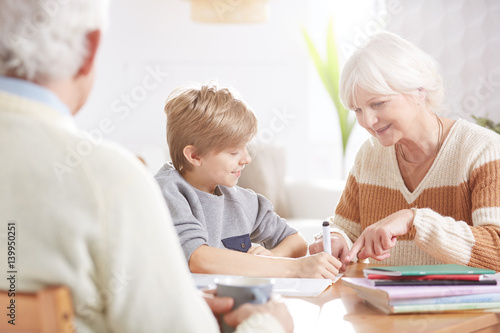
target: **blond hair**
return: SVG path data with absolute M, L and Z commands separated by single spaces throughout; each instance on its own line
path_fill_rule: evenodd
M 219 152 L 227 148 L 240 146 L 247 143 L 257 132 L 257 119 L 248 106 L 240 99 L 236 98 L 228 88 L 218 88 L 215 84 L 204 85 L 199 88 L 179 88 L 172 92 L 168 98 L 164 109 L 167 117 L 167 141 L 173 165 L 180 172 L 191 170 L 192 165 L 185 157 L 183 151 L 186 146 L 190 145 L 194 146 L 198 155 L 203 156 L 212 151 Z

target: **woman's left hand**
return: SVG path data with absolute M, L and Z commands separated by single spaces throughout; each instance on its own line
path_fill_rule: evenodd
M 378 260 L 383 260 L 390 257 L 390 250 L 396 245 L 397 237 L 407 234 L 410 230 L 413 224 L 414 212 L 410 209 L 403 209 L 392 214 L 366 228 L 355 242 L 345 259 L 346 264 L 352 260 L 357 255 L 359 259 L 372 258 Z

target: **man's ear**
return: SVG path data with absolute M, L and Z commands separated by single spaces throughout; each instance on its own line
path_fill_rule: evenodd
M 88 49 L 88 53 L 83 61 L 82 65 L 78 71 L 77 75 L 86 75 L 90 73 L 95 63 L 95 60 L 98 48 L 100 44 L 101 36 L 101 31 L 100 29 L 89 32 L 86 37 L 86 41 Z
M 185 157 L 188 161 L 190 163 L 194 166 L 200 166 L 201 164 L 201 156 L 199 156 L 197 152 L 195 147 L 192 145 L 188 145 L 183 149 L 183 153 Z

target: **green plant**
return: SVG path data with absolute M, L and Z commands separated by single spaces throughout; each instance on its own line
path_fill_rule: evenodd
M 500 134 L 500 122 L 498 123 L 496 123 L 489 119 L 484 117 L 477 117 L 473 115 L 470 116 L 476 121 L 476 124 L 494 131 L 495 132 L 499 134 Z
M 314 63 L 318 73 L 330 97 L 333 102 L 337 112 L 342 137 L 343 153 L 343 157 L 345 157 L 346 148 L 355 120 L 351 117 L 348 111 L 343 105 L 340 99 L 339 92 L 339 84 L 340 72 L 336 42 L 334 30 L 334 24 L 331 18 L 328 23 L 326 46 L 326 58 L 324 61 L 307 31 L 303 28 L 302 30 L 306 41 L 309 53 Z

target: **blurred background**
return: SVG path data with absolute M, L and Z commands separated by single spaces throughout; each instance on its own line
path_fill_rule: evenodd
M 500 0 L 349 0 L 121 0 L 111 2 L 109 23 L 99 55 L 96 82 L 89 101 L 76 119 L 79 126 L 90 131 L 101 131 L 103 121 L 113 125 L 103 133 L 105 138 L 123 145 L 145 161 L 152 174 L 169 158 L 166 145 L 163 107 L 168 94 L 178 86 L 215 80 L 221 85 L 234 87 L 259 118 L 259 133 L 255 140 L 254 162 L 257 170 L 251 177 L 275 182 L 274 191 L 268 183 L 267 195 L 277 204 L 280 195 L 288 191 L 287 206 L 281 214 L 294 216 L 289 197 L 299 190 L 298 202 L 309 194 L 304 184 L 340 190 L 360 146 L 369 135 L 355 123 L 344 152 L 336 108 L 321 79 L 306 42 L 305 31 L 323 60 L 327 59 L 327 39 L 334 35 L 339 69 L 354 49 L 379 30 L 392 31 L 411 41 L 435 57 L 441 65 L 447 93 L 446 99 L 451 111 L 444 116 L 472 120 L 473 114 L 500 122 Z M 308 217 L 332 214 L 337 198 L 330 193 L 313 192 L 318 200 L 324 194 L 329 205 L 324 209 L 305 205 L 313 212 L 303 213 Z M 329 22 L 333 22 L 331 33 L 328 33 Z M 275 188 L 287 184 L 287 190 Z M 349 117 L 354 118 L 353 112 L 349 111 Z

